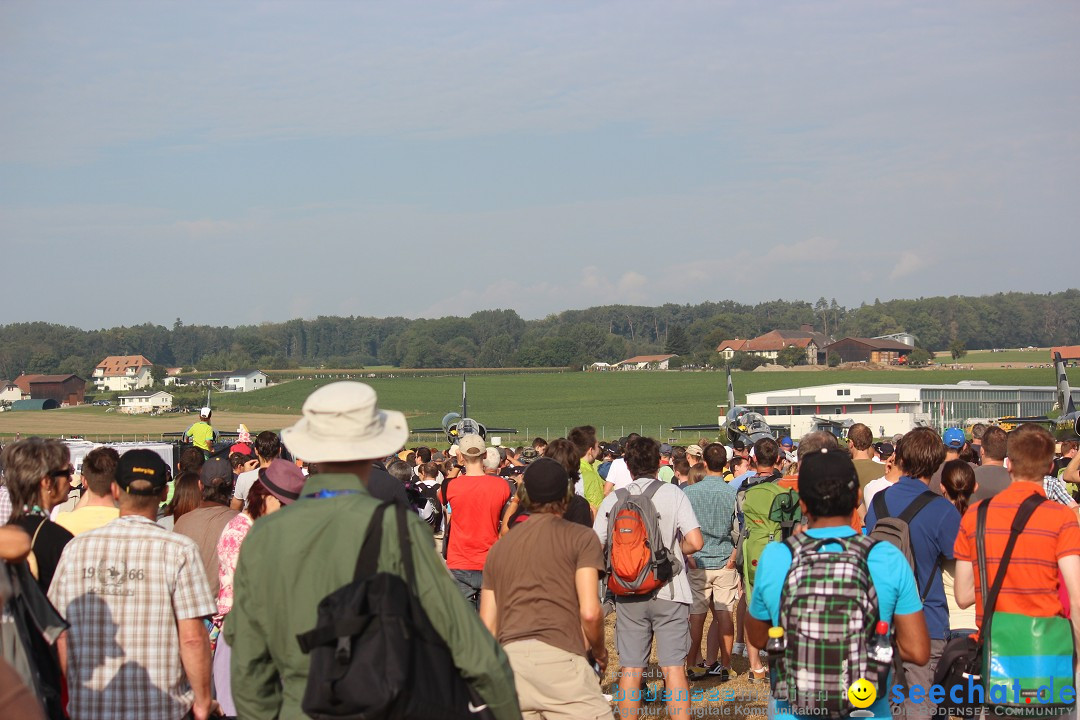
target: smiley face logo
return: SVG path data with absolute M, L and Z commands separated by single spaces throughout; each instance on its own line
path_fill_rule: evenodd
M 874 685 L 865 679 L 860 678 L 849 687 L 848 694 L 849 700 L 854 707 L 859 708 L 867 708 L 875 702 L 876 698 L 876 689 Z

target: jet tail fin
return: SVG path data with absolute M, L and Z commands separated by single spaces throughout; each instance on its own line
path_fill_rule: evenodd
M 1076 412 L 1075 404 L 1073 400 L 1070 386 L 1064 363 L 1061 357 L 1060 353 L 1054 353 L 1054 359 L 1055 369 L 1057 376 L 1057 385 L 1058 405 L 1062 414 L 1070 414 Z
M 735 407 L 735 395 L 734 393 L 730 365 L 727 368 L 727 395 L 728 411 Z

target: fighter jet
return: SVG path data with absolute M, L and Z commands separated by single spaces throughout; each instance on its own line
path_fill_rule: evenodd
M 729 443 L 740 439 L 748 446 L 760 439 L 766 437 L 773 437 L 774 433 L 763 416 L 757 412 L 752 412 L 741 406 L 736 406 L 730 367 L 727 367 L 727 413 L 722 417 L 718 418 L 719 423 L 710 425 L 687 425 L 675 426 L 670 429 L 677 431 L 704 431 L 725 432 Z
M 1080 440 L 1080 413 L 1075 406 L 1064 362 L 1061 357 L 1060 353 L 1054 353 L 1054 362 L 1057 379 L 1057 406 L 1060 412 L 1059 417 L 1053 418 L 1048 416 L 999 418 L 997 422 L 1001 425 L 1009 424 L 1014 426 L 1029 422 L 1047 425 L 1056 438 L 1061 441 L 1068 440 L 1075 441 Z
M 445 415 L 439 428 L 415 428 L 410 431 L 414 433 L 433 433 L 444 432 L 448 443 L 456 444 L 463 435 L 476 434 L 486 439 L 488 433 L 516 434 L 518 429 L 488 427 L 469 417 L 467 407 L 467 385 L 465 372 L 462 376 L 462 400 L 461 413 L 451 412 Z

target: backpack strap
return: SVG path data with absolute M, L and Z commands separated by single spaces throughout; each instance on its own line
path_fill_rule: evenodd
M 656 479 L 648 485 L 642 494 L 651 501 L 660 488 L 665 483 Z
M 394 505 L 393 501 L 388 501 L 380 504 L 374 511 L 365 534 L 362 546 L 356 562 L 353 580 L 357 581 L 372 576 L 378 569 L 378 560 L 381 548 L 383 516 L 387 507 Z
M 994 611 L 997 599 L 1005 578 L 1008 564 L 1019 536 L 1034 512 L 1046 499 L 1035 492 L 1021 504 L 1012 522 L 1009 538 L 1005 548 L 994 580 L 988 594 L 984 595 L 983 623 L 980 633 L 980 639 L 984 644 L 988 640 Z M 980 573 L 980 582 L 985 588 L 987 566 L 985 538 L 989 499 L 980 504 L 977 510 L 976 521 L 977 554 Z
M 873 509 L 877 520 L 890 517 L 886 502 L 884 498 L 884 490 L 883 490 L 876 493 L 871 503 Z
M 402 563 L 405 570 L 405 576 L 410 589 L 414 594 L 417 590 L 417 586 L 412 551 L 411 541 L 408 533 L 406 508 L 401 502 L 395 503 L 397 531 Z
M 910 525 L 912 521 L 930 502 L 941 497 L 941 496 L 931 490 L 926 490 L 914 499 L 902 513 L 898 517 L 898 519 Z

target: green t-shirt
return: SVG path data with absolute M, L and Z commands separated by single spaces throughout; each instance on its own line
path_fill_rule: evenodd
M 186 431 L 185 436 L 190 437 L 194 446 L 208 452 L 212 450 L 211 445 L 214 439 L 215 432 L 210 424 L 203 421 L 199 421 L 194 424 Z

